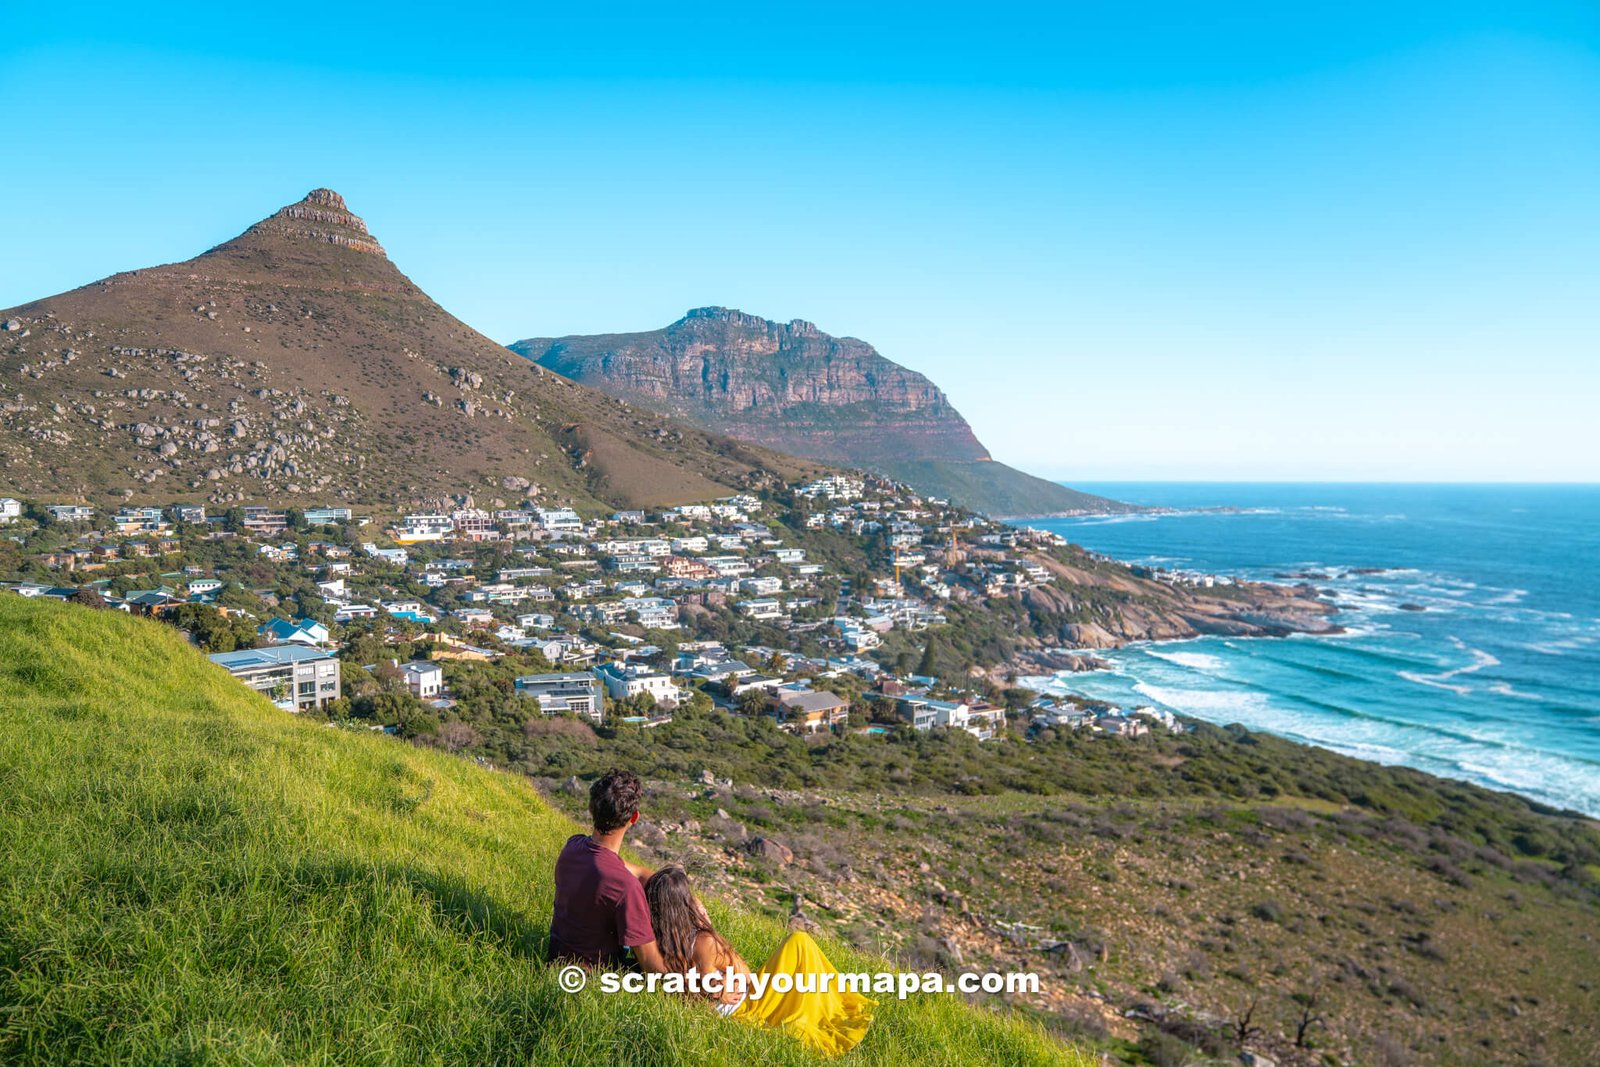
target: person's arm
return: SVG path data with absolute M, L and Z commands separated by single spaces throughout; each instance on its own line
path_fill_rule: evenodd
M 616 925 L 620 944 L 630 949 L 641 968 L 648 972 L 664 973 L 668 968 L 657 943 L 643 884 L 634 876 L 623 882 L 621 899 L 617 903 Z M 629 864 L 630 875 L 633 869 Z
M 646 972 L 665 973 L 668 969 L 657 943 L 653 940 L 641 945 L 633 946 L 631 950 L 641 969 Z
M 694 967 L 703 975 L 714 973 L 721 974 L 730 968 L 735 975 L 749 976 L 750 972 L 745 962 L 729 943 L 724 952 L 716 937 L 710 933 L 702 932 L 696 938 Z M 735 1004 L 744 999 L 749 987 L 729 983 L 714 999 L 720 1004 Z

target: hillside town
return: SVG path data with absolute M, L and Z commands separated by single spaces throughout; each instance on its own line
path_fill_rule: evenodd
M 687 706 L 772 718 L 780 729 L 802 735 L 961 730 L 982 741 L 1046 729 L 1084 729 L 1122 737 L 1181 727 L 1169 714 L 998 691 L 982 677 L 940 677 L 918 655 L 926 632 L 948 626 L 948 605 L 1014 597 L 1053 578 L 1044 564 L 1018 550 L 1065 545 L 1056 534 L 1003 525 L 877 477 L 836 475 L 790 486 L 781 494 L 731 496 L 703 504 L 585 516 L 566 506 L 484 509 L 465 498 L 435 510 L 386 515 L 343 507 L 238 506 L 219 513 L 194 504 L 128 505 L 109 511 L 78 503 L 0 499 L 1 567 L 18 577 L 5 586 L 21 596 L 54 598 L 158 618 L 185 630 L 218 666 L 286 709 L 402 733 L 448 732 L 474 687 L 459 684 L 479 665 L 494 665 L 531 714 L 578 717 L 600 727 L 650 729 Z

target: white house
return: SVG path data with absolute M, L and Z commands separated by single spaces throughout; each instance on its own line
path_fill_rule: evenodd
M 668 674 L 635 665 L 609 663 L 594 667 L 594 674 L 602 682 L 613 699 L 622 700 L 645 694 L 652 696 L 659 707 L 669 709 L 676 708 L 682 698 L 682 692 Z
M 425 700 L 437 698 L 443 693 L 443 668 L 437 663 L 418 659 L 399 666 L 407 687 L 415 697 Z
M 437 617 L 426 607 L 420 601 L 389 601 L 382 604 L 383 610 L 393 617 L 420 623 L 432 623 L 437 621 Z
M 394 539 L 401 544 L 407 544 L 441 540 L 453 533 L 455 529 L 454 521 L 450 516 L 441 514 L 412 514 L 407 516 L 393 528 Z
M 0 523 L 10 523 L 20 518 L 22 513 L 22 506 L 19 500 L 12 498 L 0 498 Z
M 551 509 L 536 509 L 540 526 L 546 531 L 555 532 L 581 532 L 583 528 L 582 520 L 576 512 L 569 508 L 555 508 Z
M 775 576 L 759 576 L 741 579 L 739 584 L 742 591 L 760 597 L 770 597 L 783 591 L 783 580 Z
M 784 618 L 783 605 L 781 601 L 774 598 L 758 598 L 742 601 L 739 605 L 740 610 L 749 618 L 756 620 L 772 621 Z

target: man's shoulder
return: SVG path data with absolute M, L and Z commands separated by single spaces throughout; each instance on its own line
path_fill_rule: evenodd
M 589 855 L 602 850 L 596 848 L 592 839 L 589 835 L 579 833 L 568 838 L 561 851 L 562 857 L 575 857 Z

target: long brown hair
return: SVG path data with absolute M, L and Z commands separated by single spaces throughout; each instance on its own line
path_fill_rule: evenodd
M 720 955 L 732 957 L 731 946 L 715 929 L 703 905 L 694 894 L 686 871 L 680 866 L 663 867 L 651 877 L 646 887 L 646 894 L 657 943 L 666 964 L 672 971 L 686 972 L 693 966 L 696 941 L 702 932 L 715 938 Z

